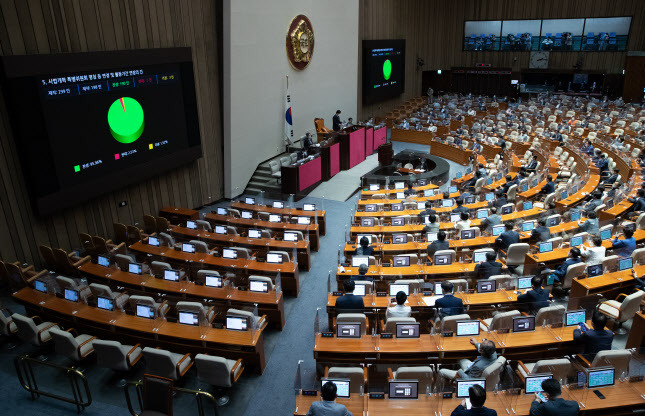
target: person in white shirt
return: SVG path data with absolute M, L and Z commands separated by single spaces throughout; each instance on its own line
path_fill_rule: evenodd
M 398 317 L 409 317 L 411 314 L 411 307 L 404 305 L 407 299 L 407 295 L 403 291 L 399 291 L 396 295 L 396 305 L 388 307 L 386 313 L 386 320 L 393 317 L 397 318 Z
M 606 252 L 606 248 L 602 246 L 602 239 L 598 236 L 593 236 L 591 239 L 591 247 L 581 246 L 581 254 L 587 265 L 596 265 L 601 264 L 605 256 Z
M 461 212 L 460 215 L 460 221 L 459 221 L 455 224 L 455 228 L 458 232 L 460 234 L 463 229 L 471 228 L 470 227 L 470 223 L 469 214 L 465 212 Z

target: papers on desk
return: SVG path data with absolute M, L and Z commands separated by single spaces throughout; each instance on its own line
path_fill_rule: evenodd
M 427 297 L 423 297 L 423 300 L 426 305 L 431 307 L 435 305 L 435 301 L 439 298 L 444 297 L 442 296 L 425 296 Z

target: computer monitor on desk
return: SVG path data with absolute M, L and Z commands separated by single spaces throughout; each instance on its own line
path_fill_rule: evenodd
M 391 226 L 404 226 L 405 224 L 405 218 L 401 217 L 395 217 L 391 219 Z
M 391 283 L 389 286 L 389 295 L 392 297 L 396 296 L 398 292 L 402 291 L 403 292 L 407 295 L 411 294 L 410 293 L 410 288 L 409 284 L 403 284 Z
M 579 309 L 581 310 L 567 311 L 565 314 L 565 326 L 575 326 L 586 322 L 586 313 L 584 309 Z
M 98 296 L 97 299 L 97 307 L 100 309 L 111 311 L 115 308 L 114 307 L 112 299 L 100 296 Z
M 337 389 L 337 397 L 342 398 L 350 398 L 350 379 L 342 379 L 322 378 L 322 386 L 329 382 L 335 385 Z
M 356 238 L 356 243 L 359 244 L 360 244 L 361 239 L 364 237 L 368 239 L 369 244 L 372 244 L 372 235 L 370 234 L 358 234 Z
M 374 225 L 374 219 L 372 218 L 361 218 L 360 223 L 362 227 L 373 227 Z
M 376 212 L 377 210 L 377 205 L 375 204 L 366 204 L 364 207 L 364 212 Z
M 226 216 L 228 214 L 227 209 L 222 207 L 218 207 L 216 211 L 218 215 L 221 215 Z
M 244 317 L 234 316 L 228 315 L 226 318 L 226 329 L 230 330 L 243 331 L 248 331 L 248 318 Z
M 306 211 L 315 211 L 316 209 L 316 205 L 314 204 L 307 203 L 303 204 L 303 210 Z
M 426 235 L 426 241 L 428 242 L 432 242 L 437 240 L 438 232 L 428 232 Z
M 552 378 L 552 374 L 537 374 L 535 375 L 530 375 L 525 378 L 525 394 L 533 394 L 538 393 L 543 391 L 541 386 L 543 381 Z
M 194 326 L 198 326 L 199 324 L 199 318 L 198 313 L 189 312 L 185 311 L 178 311 L 178 321 L 180 324 Z
M 353 295 L 362 297 L 366 295 L 367 290 L 366 289 L 366 285 L 362 284 L 356 284 L 353 293 Z
M 390 206 L 391 211 L 403 211 L 403 204 L 401 203 L 392 203 Z
M 461 238 L 462 240 L 471 239 L 475 238 L 475 230 L 473 229 L 465 229 L 461 231 Z
M 245 199 L 245 203 L 251 205 L 255 205 L 256 200 L 255 199 L 254 197 L 246 197 Z
M 297 223 L 301 225 L 310 225 L 311 223 L 311 218 L 309 217 L 305 217 L 301 216 L 297 218 Z
M 570 247 L 578 247 L 583 244 L 583 236 L 572 236 L 570 240 Z
M 486 256 L 487 252 L 485 251 L 475 251 L 473 257 L 473 262 L 477 263 L 486 261 Z
M 274 208 L 279 209 L 283 209 L 284 207 L 284 202 L 280 201 L 274 201 L 272 205 L 273 207 Z
M 409 323 L 396 323 L 396 338 L 420 338 L 420 323 L 416 322 L 417 323 L 413 323 L 407 322 Z
M 217 225 L 216 227 L 215 225 L 215 232 L 216 234 L 225 235 L 227 234 L 227 231 L 226 226 Z
M 456 336 L 474 336 L 479 335 L 480 331 L 479 321 L 475 320 L 466 320 L 462 321 L 457 321 L 456 326 Z
M 141 275 L 142 273 L 142 264 L 140 263 L 134 263 L 132 262 L 128 264 L 128 271 L 129 273 Z
M 363 264 L 369 266 L 369 256 L 353 256 L 352 259 L 352 267 L 359 267 Z
M 407 243 L 407 234 L 393 234 L 392 239 L 392 243 L 395 244 L 403 244 Z
M 497 236 L 501 234 L 505 231 L 505 225 L 498 225 L 492 227 L 492 234 L 493 236 Z
M 64 290 L 64 298 L 69 301 L 74 302 L 78 302 L 79 300 L 79 292 L 80 291 L 72 289 L 66 288 Z
M 197 227 L 195 221 L 189 220 L 186 223 L 186 228 L 192 229 L 196 229 Z
M 178 282 L 179 280 L 180 274 L 179 270 L 169 269 L 168 270 L 164 270 L 164 280 Z
M 600 265 L 593 265 L 587 266 L 587 273 L 588 277 L 593 277 L 598 276 L 603 274 L 603 268 L 602 264 L 598 264 Z
M 281 221 L 281 215 L 275 214 L 270 214 L 269 217 L 269 222 L 276 223 L 282 222 Z
M 548 242 L 543 242 L 539 243 L 539 252 L 541 253 L 545 253 L 553 251 L 553 242 L 551 241 L 546 241 Z
M 608 230 L 602 230 L 600 233 L 600 237 L 602 241 L 611 239 L 611 230 L 607 229 Z
M 42 293 L 47 293 L 47 286 L 45 282 L 41 280 L 35 280 L 34 283 L 34 289 Z
M 604 367 L 597 369 L 589 369 L 587 375 L 587 385 L 589 389 L 610 386 L 614 385 L 615 381 L 615 369 L 612 367 Z
M 110 266 L 110 262 L 108 257 L 104 255 L 98 255 L 97 260 L 98 265 L 105 267 L 109 267 Z
M 253 213 L 250 211 L 242 211 L 241 213 L 241 217 L 244 219 L 253 219 Z
M 478 281 L 477 282 L 477 292 L 480 293 L 488 293 L 495 292 L 496 290 L 496 281 L 494 280 L 480 280 Z
M 264 293 L 268 293 L 268 282 L 261 281 L 257 280 L 249 280 L 249 291 L 251 292 Z
M 410 266 L 410 258 L 411 257 L 402 255 L 403 256 L 393 256 L 392 261 L 392 265 L 395 267 L 406 267 Z
M 522 224 L 522 231 L 525 232 L 532 231 L 535 225 L 533 221 L 528 221 L 523 223 Z
M 238 254 L 237 250 L 233 249 L 225 248 L 222 251 L 222 257 L 226 259 L 230 259 L 234 260 L 238 258 Z
M 136 316 L 148 319 L 152 319 L 155 317 L 155 313 L 154 309 L 150 306 L 149 305 L 137 304 L 136 307 Z
M 452 255 L 448 254 L 444 255 L 435 255 L 434 257 L 434 261 L 435 265 L 448 265 L 452 264 Z
M 361 323 L 337 323 L 337 338 L 361 338 Z
M 283 262 L 283 258 L 282 254 L 278 253 L 267 253 L 267 255 L 266 259 L 267 263 L 278 264 L 282 264 Z
M 195 253 L 195 245 L 191 243 L 182 243 L 182 251 L 186 253 L 191 253 L 191 254 Z
M 378 184 L 370 184 L 369 186 L 369 190 L 372 191 L 379 191 L 380 189 L 380 185 Z
M 574 210 L 576 211 L 572 211 L 571 216 L 571 221 L 579 221 L 581 218 L 581 211 L 579 210 Z
M 157 247 L 160 245 L 159 240 L 157 237 L 149 236 L 148 239 L 148 245 Z
M 398 190 L 405 189 L 405 183 L 403 182 L 395 182 L 394 187 L 394 189 Z
M 475 385 L 479 385 L 485 389 L 485 379 L 469 379 L 465 380 L 457 380 L 457 389 L 456 398 L 469 398 L 469 388 Z
M 535 331 L 535 316 L 522 316 L 518 317 L 513 317 L 513 332 L 520 332 Z
M 627 257 L 625 258 L 621 258 L 619 261 L 619 271 L 630 269 L 633 267 L 633 260 L 631 257 Z
M 487 209 L 481 209 L 477 211 L 476 215 L 477 219 L 484 219 L 488 217 L 489 215 L 489 213 Z
M 222 278 L 219 276 L 210 275 L 206 275 L 205 278 L 205 286 L 209 287 L 218 288 L 222 288 Z
M 389 399 L 418 399 L 418 380 L 396 380 L 394 381 L 389 381 Z
M 284 232 L 284 241 L 297 242 L 298 240 L 298 234 L 294 232 Z

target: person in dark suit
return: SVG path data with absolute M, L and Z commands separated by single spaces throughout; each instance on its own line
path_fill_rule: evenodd
M 603 181 L 604 184 L 608 184 L 610 185 L 616 182 L 620 173 L 619 169 L 615 168 L 613 171 L 613 174 L 612 174 Z
M 343 284 L 345 294 L 337 298 L 335 303 L 335 307 L 337 311 L 341 310 L 344 311 L 354 311 L 361 312 L 364 308 L 363 298 L 359 296 L 354 295 L 353 292 L 355 288 L 355 283 L 353 279 L 346 279 Z
M 369 271 L 369 266 L 365 264 L 361 264 L 358 269 L 359 275 L 358 273 L 358 276 L 351 275 L 351 279 L 355 280 L 364 281 L 368 281 L 372 282 L 373 278 L 365 274 Z
M 575 264 L 582 262 L 580 250 L 576 247 L 572 247 L 569 252 L 568 256 L 566 259 L 553 273 L 557 282 L 562 282 L 567 272 L 568 267 Z
M 308 150 L 312 145 L 313 143 L 309 132 L 307 132 L 301 141 L 302 147 L 304 150 Z
M 374 251 L 372 247 L 370 245 L 369 240 L 367 237 L 363 236 L 360 240 L 359 242 L 360 246 L 356 248 L 355 252 L 354 250 L 354 255 L 365 256 L 372 256 L 374 255 Z
M 537 160 L 537 155 L 534 155 L 532 159 L 528 165 L 527 166 L 525 170 L 529 172 L 533 172 L 537 169 L 537 165 L 538 161 Z
M 501 274 L 502 267 L 503 265 L 499 262 L 496 261 L 496 252 L 486 252 L 486 261 L 478 263 L 475 267 L 474 274 L 475 272 L 476 279 L 487 279 L 491 276 L 497 275 Z
M 464 312 L 463 300 L 454 296 L 453 294 L 454 286 L 450 281 L 445 280 L 441 283 L 441 287 L 443 292 L 443 297 L 435 300 L 435 306 L 438 310 L 440 316 L 442 317 L 463 314 Z
M 449 250 L 449 242 L 445 241 L 446 237 L 445 231 L 439 231 L 437 235 L 437 240 L 428 245 L 427 254 L 431 261 L 432 261 L 434 255 L 436 251 L 443 250 Z
M 463 206 L 463 197 L 462 199 L 461 197 L 456 199 L 456 205 L 457 205 L 454 209 L 453 207 L 452 213 L 466 213 L 468 214 L 470 210 L 467 207 Z
M 332 119 L 333 121 L 333 130 L 335 131 L 339 131 L 341 127 L 341 122 L 340 118 L 341 110 L 337 110 L 335 114 Z
M 540 194 L 547 195 L 554 192 L 555 190 L 555 183 L 554 183 L 551 174 L 547 175 L 547 181 L 545 185 L 541 188 L 540 193 Z
M 579 414 L 579 404 L 574 400 L 565 400 L 561 397 L 561 389 L 559 381 L 554 378 L 543 380 L 542 384 L 542 388 L 547 397 L 548 401 L 542 402 L 536 393 L 536 399 L 532 402 L 530 410 L 530 416 L 575 416 Z
M 470 403 L 472 407 L 469 409 L 466 408 L 467 404 L 465 398 L 458 407 L 453 410 L 450 416 L 497 416 L 497 412 L 493 409 L 483 407 L 486 399 L 486 392 L 484 388 L 479 385 L 473 385 L 468 389 Z
M 595 356 L 600 351 L 612 349 L 613 336 L 613 332 L 605 328 L 607 321 L 607 317 L 596 309 L 592 316 L 592 322 L 593 330 L 589 329 L 585 332 L 578 328 L 574 329 L 574 341 L 584 344 L 584 356 L 591 362 Z
M 308 411 L 306 416 L 353 416 L 343 404 L 334 402 L 337 397 L 337 386 L 332 382 L 327 382 L 322 386 L 321 391 L 322 401 L 313 401 Z
M 495 200 L 489 202 L 489 207 L 493 206 L 499 209 L 508 203 L 506 196 L 507 195 L 503 192 L 504 191 L 500 189 L 496 191 L 495 196 Z
M 543 280 L 541 276 L 537 275 L 531 279 L 532 289 L 523 294 L 519 295 L 517 299 L 518 304 L 522 304 L 520 308 L 532 313 L 536 313 L 541 308 L 549 306 L 549 290 L 542 288 L 542 284 Z
M 505 222 L 505 231 L 498 236 L 495 240 L 497 247 L 504 251 L 507 251 L 509 246 L 513 244 L 519 243 L 519 233 L 516 231 L 514 231 L 514 226 L 512 222 Z
M 608 171 L 608 161 L 605 156 L 605 155 L 601 153 L 599 158 L 597 162 L 596 161 L 596 166 L 599 170 L 601 177 L 605 175 Z
M 550 229 L 546 225 L 546 217 L 541 217 L 538 221 L 538 227 L 534 228 L 531 232 L 529 239 L 529 243 L 533 243 L 544 242 L 551 238 Z
M 426 216 L 428 216 L 432 214 L 436 215 L 436 209 L 435 211 L 432 207 L 432 203 L 430 201 L 426 201 L 425 204 L 425 209 L 418 214 L 418 216 L 423 222 L 423 217 Z

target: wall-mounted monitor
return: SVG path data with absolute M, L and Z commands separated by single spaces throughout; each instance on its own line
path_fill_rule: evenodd
M 363 40 L 363 103 L 372 103 L 396 97 L 404 93 L 405 73 L 405 39 L 396 39 L 394 40 Z
M 202 156 L 191 48 L 171 48 L 45 55 L 16 55 L 2 57 L 4 94 L 26 183 L 36 212 L 44 216 L 98 196 L 159 175 Z

